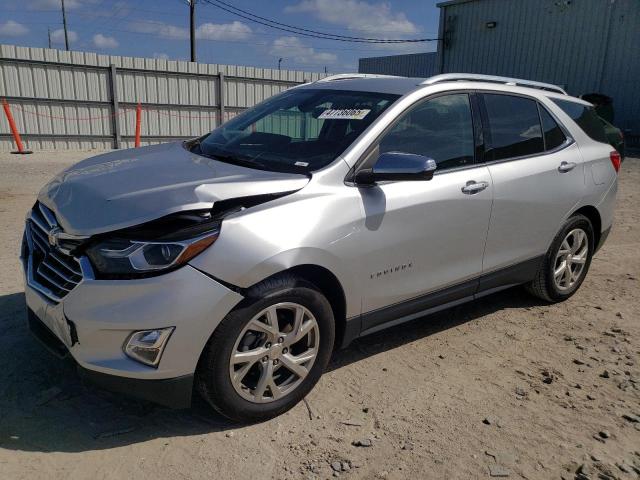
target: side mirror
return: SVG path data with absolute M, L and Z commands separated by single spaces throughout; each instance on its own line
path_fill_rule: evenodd
M 355 181 L 359 184 L 373 184 L 379 181 L 406 181 L 431 180 L 437 167 L 435 160 L 422 155 L 399 152 L 388 152 L 380 155 L 372 169 L 362 169 L 356 174 Z

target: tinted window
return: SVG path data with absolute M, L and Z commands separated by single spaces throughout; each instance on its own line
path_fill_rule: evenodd
M 380 143 L 380 153 L 393 151 L 418 154 L 426 156 L 435 160 L 440 170 L 472 164 L 474 159 L 474 151 L 473 128 L 470 104 L 468 94 L 454 94 L 429 99 L 418 105 L 402 116 L 396 125 L 383 138 Z
M 545 148 L 548 151 L 557 148 L 565 142 L 566 138 L 562 130 L 557 123 L 544 107 L 539 106 L 540 114 L 544 136 Z
M 535 101 L 527 98 L 505 95 L 483 94 L 488 118 L 490 133 L 490 143 L 487 156 L 489 160 L 498 160 L 536 154 L 544 151 L 544 146 L 537 105 Z
M 567 115 L 571 117 L 586 134 L 591 138 L 599 142 L 608 143 L 603 125 L 594 109 L 585 105 L 565 100 L 553 99 L 553 100 Z

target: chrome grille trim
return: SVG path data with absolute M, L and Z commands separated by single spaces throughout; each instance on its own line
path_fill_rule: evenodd
M 54 275 L 63 280 L 64 285 L 71 283 L 77 284 L 78 280 L 67 274 L 66 275 L 56 268 L 54 267 L 52 263 L 46 260 L 42 262 L 41 267 L 44 267 L 54 273 Z M 47 258 L 50 259 L 51 257 Z M 40 272 L 40 267 L 39 270 Z M 65 288 L 67 287 L 62 287 Z
M 32 255 L 29 255 L 26 264 L 27 280 L 27 284 L 32 288 L 40 293 L 47 298 L 55 303 L 59 303 L 62 299 L 56 295 L 50 290 L 34 280 L 33 275 L 33 259 Z
M 59 289 L 59 290 L 63 290 L 67 292 L 67 293 L 71 290 L 67 288 L 66 288 L 58 283 L 56 281 L 43 271 L 43 267 L 42 269 L 43 264 L 41 264 L 37 269 L 37 274 Z M 63 296 L 62 294 L 61 297 Z
M 41 232 L 40 234 L 36 227 L 35 228 L 31 228 L 32 238 L 37 244 L 37 246 L 42 252 L 46 252 L 48 249 L 48 241 L 45 237 L 44 239 Z
M 28 254 L 25 264 L 27 284 L 54 303 L 58 303 L 85 278 L 93 278 L 93 273 L 90 265 L 84 257 L 79 259 L 65 253 L 49 243 L 50 233 L 55 230 L 60 231 L 54 215 L 49 209 L 39 202 L 31 211 L 27 217 L 25 232 Z
M 53 214 L 49 209 L 43 206 L 43 204 L 39 203 L 38 202 L 38 206 L 41 213 L 44 218 L 48 224 L 50 229 L 53 227 L 58 226 L 57 222 L 54 215 Z
M 33 214 L 33 209 L 32 211 L 29 218 L 39 229 L 41 233 L 45 235 L 45 237 L 47 236 L 49 231 L 50 231 L 50 228 L 46 226 L 43 222 L 43 219 L 38 216 Z
M 82 276 L 82 271 L 80 266 L 78 263 L 78 269 L 76 270 L 74 269 L 63 261 L 63 260 L 59 258 L 55 252 L 51 251 L 49 254 L 49 258 L 54 260 L 61 266 L 69 272 L 76 275 Z M 63 276 L 65 275 L 61 274 L 59 275 Z

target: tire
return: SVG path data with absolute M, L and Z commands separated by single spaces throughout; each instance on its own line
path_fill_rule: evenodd
M 196 386 L 203 398 L 217 411 L 233 421 L 254 422 L 266 420 L 286 412 L 302 400 L 315 385 L 329 362 L 335 339 L 335 324 L 331 306 L 326 298 L 313 284 L 289 274 L 283 274 L 267 280 L 251 288 L 242 302 L 224 318 L 211 337 L 202 354 L 196 373 Z M 294 322 L 301 317 L 299 333 L 309 330 L 305 337 L 296 340 Z M 252 356 L 252 360 L 233 365 L 230 360 L 244 354 Z M 314 360 L 304 364 L 304 370 L 300 370 L 294 363 L 314 354 Z M 279 325 L 277 336 L 271 327 L 274 317 Z M 306 371 L 306 376 L 296 375 L 287 365 L 298 371 Z M 270 377 L 275 380 L 265 385 L 260 381 Z M 260 360 L 254 360 L 253 356 L 260 356 Z M 265 324 L 269 332 L 263 330 Z
M 535 296 L 551 303 L 561 302 L 572 296 L 580 287 L 588 272 L 594 251 L 594 232 L 593 227 L 589 219 L 582 215 L 574 215 L 568 219 L 554 239 L 533 281 L 526 285 L 528 291 Z M 571 236 L 572 232 L 582 231 L 586 236 L 584 242 L 587 249 L 582 266 L 578 274 L 568 273 L 566 269 L 567 257 L 564 253 L 568 244 L 572 250 L 578 234 Z M 568 261 L 569 266 L 573 268 L 578 265 L 577 260 L 582 258 L 578 254 L 582 251 L 579 245 L 573 256 L 573 260 Z M 563 264 L 563 257 L 565 267 L 559 281 L 553 271 L 559 271 Z M 571 282 L 566 275 L 570 275 Z M 570 241 L 572 237 L 574 244 Z M 562 244 L 567 240 L 567 244 Z

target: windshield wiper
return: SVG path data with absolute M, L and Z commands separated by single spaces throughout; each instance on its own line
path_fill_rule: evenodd
M 198 154 L 201 154 L 202 148 L 201 150 L 202 141 L 207 137 L 200 137 L 195 139 L 185 140 L 183 143 L 184 148 L 188 150 L 190 152 Z
M 266 164 L 253 160 L 247 159 L 237 156 L 225 154 L 209 153 L 201 152 L 200 155 L 227 163 L 254 168 L 266 170 L 272 170 Z

